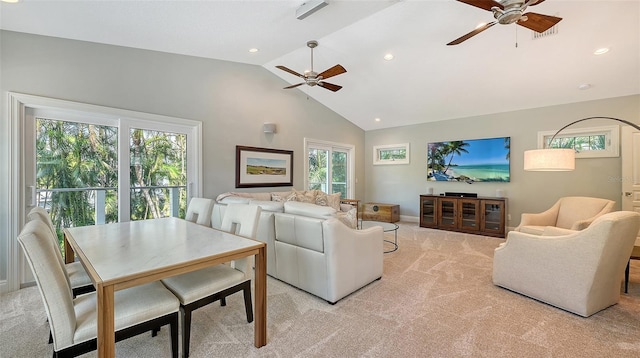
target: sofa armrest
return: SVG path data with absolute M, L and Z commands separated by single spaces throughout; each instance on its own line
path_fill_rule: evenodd
M 335 302 L 350 293 L 381 277 L 383 272 L 383 242 L 384 236 L 382 227 L 377 226 L 367 229 L 360 230 L 352 229 L 348 227 L 334 217 L 323 222 L 324 240 L 327 270 L 329 279 L 328 294 L 330 302 Z

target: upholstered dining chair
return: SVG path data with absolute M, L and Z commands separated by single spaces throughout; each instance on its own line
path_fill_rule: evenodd
M 27 221 L 35 220 L 39 220 L 47 225 L 52 234 L 50 237 L 56 249 L 56 255 L 59 262 L 65 269 L 74 297 L 78 295 L 95 291 L 95 289 L 90 278 L 81 263 L 76 261 L 68 264 L 65 264 L 59 248 L 58 237 L 49 213 L 44 208 L 38 207 L 34 207 L 27 215 Z
M 25 226 L 17 238 L 33 273 L 44 304 L 53 339 L 53 357 L 74 357 L 95 350 L 97 345 L 97 313 L 95 293 L 90 293 L 73 298 L 64 269 L 57 259 L 50 230 L 47 225 L 38 220 L 31 220 Z M 156 330 L 163 325 L 170 324 L 172 357 L 178 357 L 178 317 L 179 301 L 159 281 L 114 292 L 116 342 L 152 330 Z
M 211 214 L 214 202 L 212 199 L 204 198 L 193 197 L 191 198 L 187 207 L 187 211 L 185 216 L 185 220 L 197 223 L 198 224 L 206 226 L 210 226 Z
M 540 236 L 514 231 L 509 232 L 506 242 L 495 249 L 493 263 L 493 280 L 494 284 L 579 315 L 586 317 L 617 303 L 620 296 L 622 276 L 633 248 L 640 225 L 640 213 L 629 211 L 618 211 L 599 216 L 586 229 L 557 236 Z
M 243 291 L 246 315 L 249 323 L 253 321 L 253 311 L 251 294 L 252 262 L 245 258 L 226 264 L 222 264 L 162 280 L 166 287 L 173 292 L 180 301 L 182 314 L 182 351 L 185 358 L 189 356 L 191 317 L 193 311 L 199 308 L 219 300 L 224 307 L 225 298 L 234 293 Z M 245 237 L 255 239 L 261 210 L 260 206 L 247 204 L 229 204 L 226 208 L 220 229 L 229 232 Z

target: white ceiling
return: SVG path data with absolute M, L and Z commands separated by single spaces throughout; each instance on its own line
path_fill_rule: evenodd
M 319 40 L 319 47 L 314 50 L 314 70 L 319 72 L 339 63 L 349 72 L 327 80 L 345 87 L 336 93 L 317 87 L 302 86 L 289 91 L 301 90 L 365 130 L 369 130 L 627 95 L 640 94 L 640 0 L 613 1 L 597 0 L 548 0 L 527 10 L 562 17 L 556 35 L 533 40 L 531 30 L 515 25 L 497 25 L 457 46 L 444 45 L 472 30 L 479 23 L 494 20 L 490 12 L 452 0 L 413 0 L 397 1 L 329 0 L 329 5 L 303 20 L 296 20 L 295 12 L 304 0 L 166 1 L 52 1 L 23 0 L 16 4 L 1 3 L 0 8 L 0 29 L 261 65 L 290 84 L 301 82 L 297 77 L 274 68 L 281 64 L 300 73 L 310 68 L 310 51 L 306 46 L 307 40 Z M 607 46 L 610 50 L 606 55 L 594 56 L 593 51 Z M 382 56 L 391 52 L 396 58 L 386 62 Z M 591 84 L 590 90 L 578 90 L 580 84 Z M 249 48 L 261 49 L 256 53 L 248 53 Z

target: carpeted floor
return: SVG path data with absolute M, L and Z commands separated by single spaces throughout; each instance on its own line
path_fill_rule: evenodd
M 495 286 L 491 282 L 493 249 L 504 240 L 421 228 L 413 223 L 401 223 L 399 233 L 399 250 L 385 255 L 384 277 L 333 305 L 272 278 L 268 278 L 268 345 L 259 349 L 253 348 L 253 324 L 246 324 L 241 294 L 229 298 L 226 307 L 213 304 L 194 312 L 191 345 L 191 357 L 504 357 L 640 357 L 640 261 L 632 261 L 629 295 L 623 293 L 619 303 L 586 319 Z M 33 287 L 0 296 L 0 357 L 51 357 L 53 347 L 47 343 L 48 325 L 37 288 Z M 118 343 L 116 347 L 118 357 L 170 357 L 168 329 L 163 329 L 156 338 L 146 334 Z

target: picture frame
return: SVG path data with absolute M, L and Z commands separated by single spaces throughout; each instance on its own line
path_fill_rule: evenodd
M 409 164 L 410 160 L 410 147 L 409 143 L 403 143 L 399 144 L 396 144 L 373 146 L 373 165 L 378 165 Z
M 293 186 L 293 151 L 245 146 L 236 146 L 236 188 L 265 187 Z

